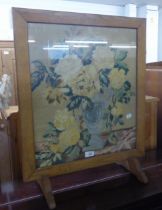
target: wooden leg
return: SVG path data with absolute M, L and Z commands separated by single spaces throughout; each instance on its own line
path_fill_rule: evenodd
M 143 172 L 145 171 L 142 171 L 140 163 L 138 159 L 136 158 L 131 158 L 133 159 L 129 159 L 125 161 L 119 162 L 118 164 L 122 166 L 132 173 L 140 182 L 146 184 L 148 183 L 148 179 L 145 173 Z
M 39 184 L 45 198 L 48 205 L 50 209 L 54 209 L 56 207 L 56 203 L 54 197 L 53 193 L 52 195 L 52 190 L 51 183 L 49 177 L 41 177 L 38 181 L 37 179 L 38 184 Z

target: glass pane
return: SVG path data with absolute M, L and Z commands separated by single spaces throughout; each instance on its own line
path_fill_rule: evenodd
M 97 155 L 131 149 L 135 147 L 136 137 L 136 29 L 84 26 L 53 24 L 46 24 L 28 23 L 28 31 L 32 95 L 33 116 L 36 158 L 37 168 L 64 163 Z

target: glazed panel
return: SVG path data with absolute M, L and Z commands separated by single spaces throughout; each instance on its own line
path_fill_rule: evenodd
M 136 50 L 137 44 L 137 29 L 73 25 L 57 24 L 28 23 L 28 35 L 30 67 L 30 72 L 32 95 L 32 101 L 35 149 L 36 167 L 39 168 L 60 164 L 103 154 L 110 154 L 116 152 L 128 150 L 136 148 L 136 71 L 136 67 L 137 54 Z

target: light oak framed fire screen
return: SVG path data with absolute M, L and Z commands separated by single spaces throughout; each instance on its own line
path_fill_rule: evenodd
M 145 20 L 137 18 L 116 17 L 110 16 L 36 10 L 13 8 L 13 19 L 18 81 L 18 89 L 20 112 L 20 123 L 22 164 L 24 180 L 33 180 L 45 175 L 51 176 L 63 174 L 94 167 L 142 155 L 144 152 L 144 82 L 145 58 Z

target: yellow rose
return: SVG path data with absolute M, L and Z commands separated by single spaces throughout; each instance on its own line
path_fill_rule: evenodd
M 55 115 L 54 118 L 54 125 L 55 125 L 57 129 L 63 130 L 73 126 L 76 124 L 75 118 L 73 116 L 68 110 L 64 109 L 65 110 L 57 110 Z
M 50 150 L 54 152 L 55 153 L 61 153 L 61 149 L 59 144 L 54 144 L 50 145 Z
M 126 79 L 126 78 L 125 74 L 123 70 L 118 70 L 117 68 L 113 68 L 110 73 L 109 75 L 110 83 L 111 87 L 115 89 L 120 89 L 123 85 Z
M 55 72 L 61 75 L 65 83 L 67 83 L 77 75 L 80 70 L 80 69 L 82 66 L 81 60 L 77 57 L 78 56 L 72 55 L 68 56 L 70 55 L 67 56 L 63 58 L 65 59 L 61 59 L 57 65 L 55 69 Z
M 53 151 L 55 153 L 63 153 L 67 147 L 74 145 L 78 143 L 80 138 L 80 134 L 79 130 L 76 126 L 71 128 L 70 128 L 62 132 L 59 137 L 59 144 L 52 144 L 50 147 L 51 151 Z
M 74 145 L 79 141 L 80 137 L 80 132 L 79 127 L 75 119 L 72 114 L 65 109 L 66 110 L 58 110 L 55 115 L 54 124 L 55 125 L 57 129 L 64 130 L 60 133 L 59 138 L 59 143 L 52 146 L 52 150 L 55 152 L 64 152 L 65 149 L 70 146 Z
M 64 96 L 64 95 L 60 90 L 62 89 L 58 88 L 55 88 L 50 87 L 46 88 L 44 93 L 45 97 L 49 103 L 53 103 L 56 104 L 54 103 L 58 104 L 62 104 L 66 102 L 66 96 Z
M 111 110 L 111 113 L 116 116 L 122 115 L 124 111 L 123 108 L 123 104 L 120 103 L 116 103 L 115 107 Z
M 77 144 L 80 138 L 80 132 L 78 128 L 77 127 L 77 126 L 73 127 L 72 127 L 62 132 L 59 137 L 59 148 L 62 153 L 67 147 Z
M 74 80 L 71 81 L 71 85 L 73 88 L 73 92 L 75 95 L 79 95 L 83 96 L 92 97 L 99 92 L 100 88 L 99 80 L 98 78 L 98 74 L 96 69 L 95 66 L 91 65 L 87 65 L 83 67 L 82 68 L 79 73 Z

